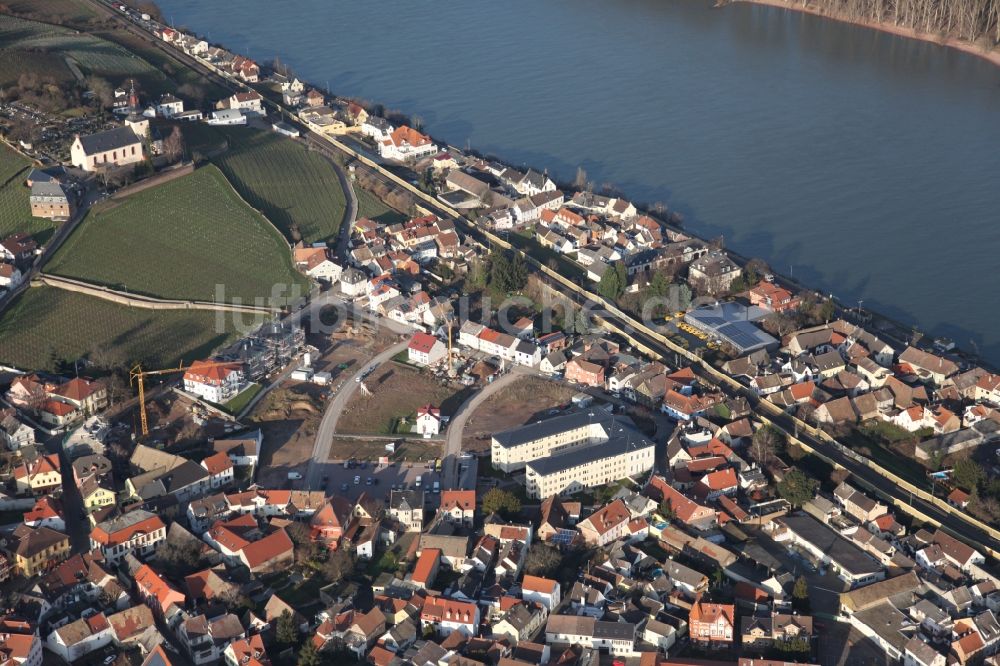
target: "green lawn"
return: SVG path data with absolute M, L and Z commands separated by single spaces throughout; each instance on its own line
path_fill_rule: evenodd
M 31 166 L 30 161 L 6 146 L 0 143 L 0 240 L 14 233 L 23 232 L 31 233 L 40 244 L 44 244 L 59 225 L 45 218 L 35 218 L 30 215 L 30 189 L 23 184 Z
M 381 222 L 385 224 L 391 224 L 405 222 L 408 218 L 406 215 L 390 207 L 370 191 L 355 185 L 354 189 L 358 202 L 358 210 L 357 215 L 358 219 L 366 218 Z
M 237 300 L 252 304 L 284 303 L 292 284 L 306 290 L 307 280 L 293 268 L 289 246 L 277 231 L 239 198 L 218 169 L 210 165 L 181 178 L 154 187 L 121 200 L 111 200 L 92 210 L 47 266 L 47 272 L 157 297 L 230 302 Z
M 226 411 L 234 415 L 238 415 L 263 388 L 260 384 L 252 383 L 235 397 L 222 406 Z
M 99 350 L 105 360 L 124 367 L 137 360 L 151 368 L 176 366 L 181 361 L 207 357 L 214 349 L 234 339 L 235 335 L 225 317 L 219 325 L 214 312 L 193 310 L 155 311 L 121 306 L 104 300 L 51 287 L 33 287 L 26 290 L 0 317 L 0 362 L 24 369 L 58 370 L 61 362 L 69 363 Z
M 292 242 L 300 238 L 307 243 L 326 241 L 335 238 L 343 220 L 346 206 L 345 196 L 332 163 L 320 154 L 309 151 L 300 143 L 272 132 L 234 127 L 219 130 L 231 140 L 229 150 L 213 159 L 245 199 L 256 208 L 261 210 Z

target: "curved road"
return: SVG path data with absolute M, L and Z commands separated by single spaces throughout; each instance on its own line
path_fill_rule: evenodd
M 481 403 L 500 389 L 510 384 L 517 378 L 538 374 L 536 372 L 522 366 L 515 366 L 512 370 L 473 395 L 461 405 L 452 417 L 448 425 L 445 446 L 442 457 L 442 469 L 441 482 L 444 489 L 458 488 L 458 481 L 456 472 L 458 458 L 461 454 L 463 433 L 467 421 Z
M 335 435 L 337 423 L 349 399 L 360 384 L 356 380 L 369 367 L 380 365 L 391 360 L 394 356 L 407 348 L 408 341 L 403 341 L 382 352 L 366 363 L 360 365 L 354 374 L 345 378 L 340 390 L 327 404 L 317 432 L 313 450 L 305 480 L 306 487 L 310 489 L 318 489 L 324 468 L 329 459 L 332 440 Z

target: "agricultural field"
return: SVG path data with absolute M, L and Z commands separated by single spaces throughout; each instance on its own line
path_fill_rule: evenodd
M 0 14 L 0 64 L 0 85 L 9 85 L 16 82 L 21 73 L 34 72 L 42 76 L 51 76 L 59 82 L 72 80 L 72 73 L 64 63 L 59 68 L 59 61 L 69 57 L 77 63 L 85 75 L 94 75 L 106 78 L 114 84 L 119 84 L 120 79 L 133 76 L 143 82 L 151 82 L 165 79 L 163 73 L 144 60 L 118 45 L 97 37 L 65 28 Z M 47 56 L 38 60 L 40 68 L 37 73 L 33 67 L 36 53 L 43 53 Z
M 229 150 L 213 158 L 239 192 L 251 205 L 260 210 L 293 242 L 300 240 L 311 243 L 331 240 L 335 238 L 343 220 L 346 207 L 346 199 L 333 164 L 320 154 L 309 151 L 299 143 L 274 133 L 244 128 L 227 128 L 221 131 L 230 141 Z
M 472 392 L 471 388 L 444 384 L 431 373 L 393 362 L 381 365 L 364 383 L 371 392 L 371 396 L 365 396 L 361 390 L 355 391 L 346 405 L 337 425 L 337 432 L 356 434 L 380 434 L 384 435 L 406 433 L 415 422 L 416 409 L 429 403 L 440 408 L 443 416 L 450 417 Z
M 31 216 L 29 199 L 30 191 L 23 183 L 28 174 L 31 164 L 27 159 L 6 146 L 0 144 L 0 240 L 14 233 L 23 232 L 31 233 L 40 244 L 45 244 L 59 224 L 43 218 L 35 218 Z
M 354 189 L 358 202 L 358 210 L 357 215 L 358 219 L 367 218 L 387 224 L 391 224 L 403 222 L 407 220 L 406 215 L 390 207 L 370 191 L 359 186 L 355 186 Z
M 124 366 L 136 360 L 153 367 L 169 367 L 182 361 L 208 356 L 213 350 L 234 340 L 235 332 L 224 329 L 228 319 L 223 319 L 221 331 L 214 312 L 189 310 L 155 311 L 126 307 L 96 298 L 50 287 L 33 287 L 26 290 L 0 317 L 0 362 L 20 368 L 54 371 L 85 356 L 99 353 L 103 363 Z
M 109 200 L 94 207 L 49 263 L 46 272 L 157 297 L 211 301 L 221 299 L 228 302 L 261 303 L 284 304 L 291 284 L 307 291 L 307 280 L 293 268 L 289 246 L 269 222 L 238 197 L 220 170 L 211 164 L 191 174 L 118 200 Z

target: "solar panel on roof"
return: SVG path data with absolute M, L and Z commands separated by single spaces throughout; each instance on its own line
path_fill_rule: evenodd
M 576 531 L 568 529 L 559 529 L 557 533 L 553 536 L 552 541 L 554 544 L 561 545 L 568 545 L 572 542 L 576 535 Z

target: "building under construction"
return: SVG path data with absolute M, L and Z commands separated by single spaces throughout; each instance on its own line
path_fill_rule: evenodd
M 283 322 L 270 322 L 264 324 L 252 334 L 233 344 L 221 357 L 243 363 L 246 378 L 252 381 L 257 381 L 288 364 L 304 347 L 305 339 L 305 330 L 299 325 Z

